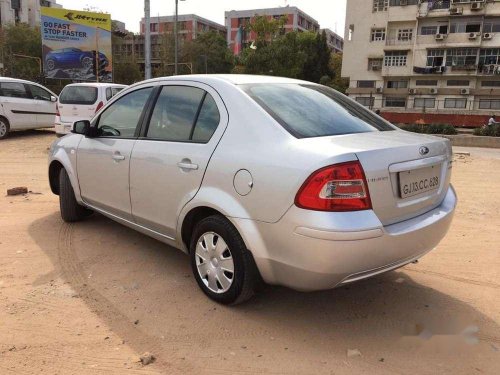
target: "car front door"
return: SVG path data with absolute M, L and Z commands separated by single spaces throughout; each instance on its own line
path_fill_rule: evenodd
M 6 117 L 9 118 L 11 130 L 37 128 L 36 119 L 36 109 L 32 97 L 25 84 L 21 82 L 0 82 L 0 86 L 1 104 Z
M 36 115 L 36 122 L 39 127 L 50 127 L 54 126 L 54 123 L 56 111 L 56 103 L 52 101 L 52 97 L 56 98 L 52 93 L 36 85 L 28 85 L 32 95 L 34 102 L 37 114 Z
M 211 88 L 202 84 L 173 83 L 162 87 L 159 93 L 147 127 L 143 131 L 132 152 L 130 171 L 130 186 L 133 217 L 137 223 L 171 238 L 175 238 L 177 218 L 183 206 L 193 198 L 199 189 L 208 163 L 227 125 L 228 119 L 227 111 L 219 95 Z
M 77 172 L 82 198 L 87 204 L 111 214 L 127 220 L 132 220 L 129 190 L 129 169 L 131 153 L 137 138 L 139 128 L 150 97 L 153 91 L 153 87 L 143 87 L 129 93 L 110 104 L 99 116 L 95 121 L 97 135 L 91 138 L 86 137 L 81 140 L 77 152 Z

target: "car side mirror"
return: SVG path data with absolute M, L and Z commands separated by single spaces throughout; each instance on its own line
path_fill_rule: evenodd
M 51 95 L 50 97 L 50 101 L 52 102 L 56 102 L 57 101 L 57 97 Z
M 90 121 L 86 120 L 79 120 L 81 121 L 76 121 L 73 125 L 72 133 L 79 134 L 86 136 L 88 136 L 90 133 Z

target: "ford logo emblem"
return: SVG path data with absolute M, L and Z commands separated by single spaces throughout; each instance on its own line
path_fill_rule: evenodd
M 424 156 L 428 154 L 430 150 L 429 149 L 428 147 L 423 146 L 421 147 L 420 147 L 419 151 L 420 155 Z

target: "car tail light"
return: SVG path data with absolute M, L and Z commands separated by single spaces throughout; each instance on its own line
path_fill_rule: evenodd
M 60 113 L 58 104 L 56 102 L 56 116 L 59 116 L 60 118 Z
M 104 104 L 101 100 L 97 106 L 95 113 L 97 113 L 104 105 Z
M 299 208 L 322 211 L 354 211 L 371 209 L 371 202 L 367 184 L 363 169 L 359 161 L 342 163 L 323 168 L 315 172 L 307 179 L 298 192 L 295 199 L 295 203 Z

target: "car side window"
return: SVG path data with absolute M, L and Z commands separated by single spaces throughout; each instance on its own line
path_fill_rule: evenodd
M 23 83 L 15 82 L 0 82 L 0 92 L 1 96 L 5 97 L 22 98 L 27 99 L 31 99 L 31 98 L 26 89 L 25 85 Z
M 38 86 L 33 85 L 29 85 L 33 99 L 42 100 L 51 101 L 51 97 L 52 95 L 47 91 L 43 89 Z
M 208 93 L 206 93 L 194 130 L 192 137 L 192 141 L 199 143 L 207 143 L 211 138 L 218 126 L 220 121 L 220 114 L 216 103 L 212 96 Z
M 120 98 L 109 106 L 100 116 L 98 121 L 97 128 L 98 136 L 107 137 L 114 137 L 129 138 L 134 137 L 139 121 L 150 96 L 153 90 L 153 86 L 134 91 Z
M 195 124 L 202 100 L 205 94 L 204 90 L 198 88 L 185 86 L 164 86 L 158 98 L 152 114 L 147 133 L 147 138 L 171 141 L 190 141 L 192 135 L 192 131 Z
M 109 86 L 107 89 L 106 87 L 106 100 L 110 101 L 108 100 L 111 99 L 112 96 L 111 89 Z

